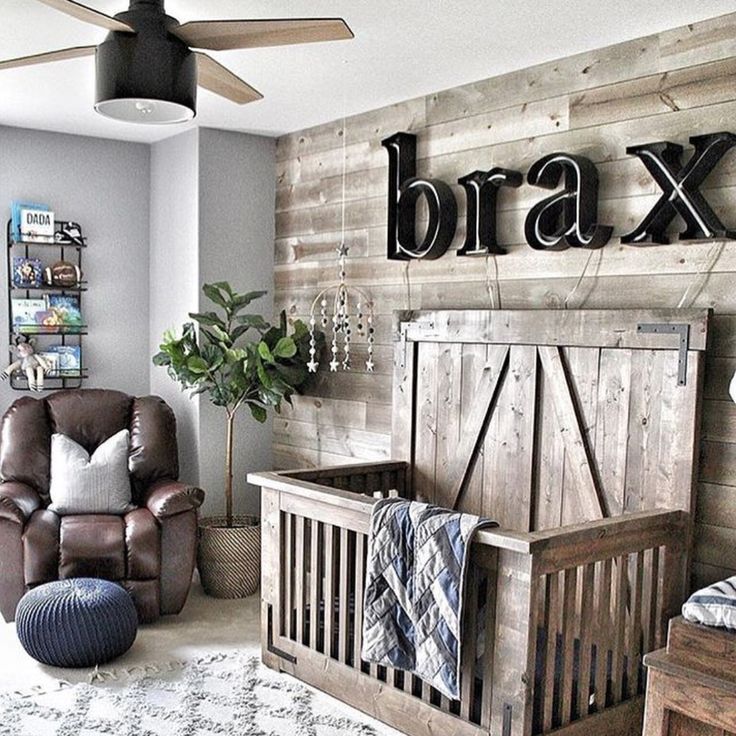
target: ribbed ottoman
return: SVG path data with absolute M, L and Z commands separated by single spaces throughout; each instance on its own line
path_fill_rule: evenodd
M 16 630 L 21 643 L 28 654 L 39 662 L 56 667 L 87 667 L 107 662 L 125 653 L 132 645 L 136 637 L 138 620 L 134 603 L 124 588 L 112 582 L 89 578 L 77 578 L 47 583 L 31 590 L 20 601 L 16 610 Z

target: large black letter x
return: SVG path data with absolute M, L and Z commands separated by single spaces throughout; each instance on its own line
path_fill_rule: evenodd
M 664 142 L 640 145 L 627 148 L 627 153 L 635 155 L 642 161 L 664 193 L 641 223 L 633 231 L 621 237 L 621 243 L 644 244 L 648 242 L 663 244 L 670 243 L 665 233 L 675 216 L 679 214 L 686 224 L 686 229 L 679 236 L 680 240 L 727 239 L 736 239 L 736 231 L 727 229 L 713 211 L 698 188 L 728 151 L 736 145 L 736 136 L 728 131 L 689 138 L 695 150 L 683 168 L 681 158 L 683 149 L 680 145 Z

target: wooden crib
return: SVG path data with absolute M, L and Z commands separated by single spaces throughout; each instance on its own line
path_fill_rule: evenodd
M 709 314 L 700 310 L 648 311 L 458 311 L 397 313 L 392 440 L 396 461 L 329 468 L 254 474 L 248 480 L 262 487 L 262 653 L 266 665 L 288 672 L 412 736 L 460 735 L 529 736 L 533 734 L 627 736 L 641 733 L 644 687 L 643 655 L 663 645 L 668 619 L 677 614 L 687 588 L 702 373 Z M 368 523 L 375 496 L 394 493 L 496 518 L 501 528 L 481 531 L 472 546 L 464 625 L 461 697 L 452 702 L 410 674 L 360 661 Z

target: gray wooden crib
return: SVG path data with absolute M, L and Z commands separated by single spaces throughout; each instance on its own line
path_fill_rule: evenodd
M 262 654 L 267 666 L 290 673 L 410 735 L 517 736 L 536 734 L 627 736 L 641 733 L 644 684 L 643 655 L 663 645 L 668 618 L 677 614 L 687 589 L 703 368 L 709 313 L 703 310 L 455 311 L 396 313 L 392 462 L 254 474 L 248 480 L 262 487 Z M 480 532 L 473 544 L 464 626 L 461 698 L 450 701 L 413 675 L 360 661 L 368 525 L 375 496 L 393 493 L 495 518 L 501 528 Z

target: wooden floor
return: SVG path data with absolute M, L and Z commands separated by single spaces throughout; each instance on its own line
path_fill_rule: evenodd
M 279 468 L 341 463 L 358 459 L 386 459 L 390 456 L 391 394 L 390 314 L 394 309 L 479 308 L 580 308 L 714 307 L 715 315 L 707 362 L 694 572 L 697 584 L 709 582 L 736 571 L 736 406 L 728 398 L 727 383 L 736 368 L 736 243 L 701 243 L 641 248 L 620 245 L 616 237 L 600 251 L 535 252 L 524 244 L 523 225 L 527 210 L 545 194 L 529 185 L 499 195 L 499 238 L 510 252 L 495 259 L 457 258 L 452 251 L 436 261 L 402 263 L 385 259 L 387 156 L 379 140 L 403 129 L 418 135 L 418 175 L 439 177 L 450 183 L 472 170 L 500 166 L 526 171 L 538 157 L 559 150 L 588 155 L 598 166 L 600 177 L 600 221 L 615 226 L 616 236 L 633 228 L 658 198 L 658 188 L 639 161 L 625 153 L 628 145 L 666 139 L 686 145 L 690 135 L 736 128 L 736 58 L 734 54 L 735 14 L 408 101 L 348 119 L 344 130 L 340 121 L 279 139 L 275 258 L 276 306 L 294 317 L 306 317 L 317 290 L 336 279 L 335 248 L 340 239 L 342 147 L 345 135 L 347 152 L 346 211 L 349 280 L 370 289 L 377 306 L 377 375 L 366 375 L 360 364 L 365 349 L 355 345 L 353 371 L 345 373 L 320 372 L 309 396 L 298 397 L 275 423 L 275 461 Z M 728 226 L 736 226 L 736 153 L 730 152 L 705 184 L 706 196 Z M 463 241 L 465 221 L 461 218 L 453 250 Z M 462 215 L 465 203 L 459 187 L 454 185 Z M 653 387 L 650 404 L 655 413 L 659 395 Z M 587 263 L 587 276 L 575 286 Z

